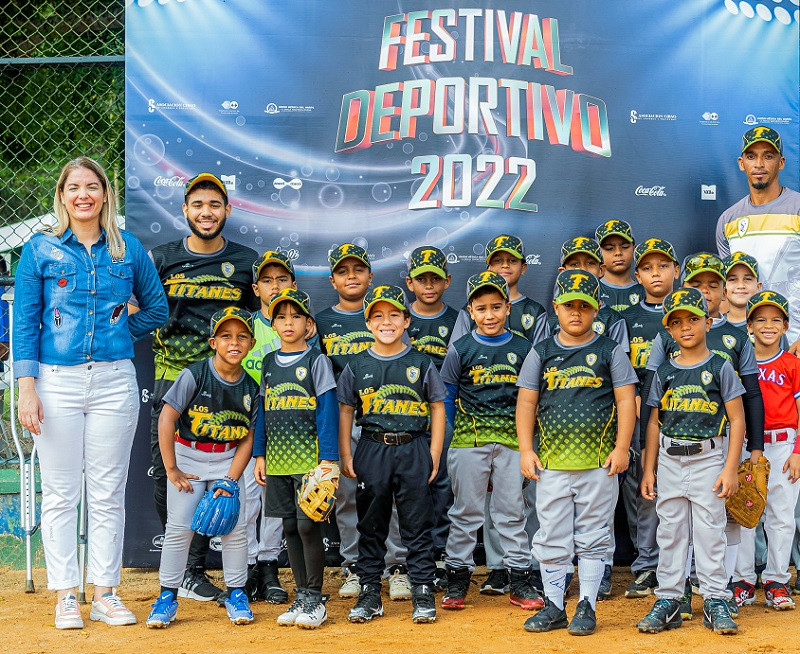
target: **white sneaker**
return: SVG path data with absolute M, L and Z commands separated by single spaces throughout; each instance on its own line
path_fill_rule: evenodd
M 412 596 L 410 579 L 405 571 L 405 567 L 400 565 L 393 567 L 388 580 L 389 586 L 389 591 L 390 599 L 394 601 L 403 601 L 410 600 Z
M 92 600 L 92 606 L 90 614 L 90 620 L 95 621 L 101 621 L 111 626 L 119 626 L 136 624 L 137 620 L 135 616 L 123 603 L 117 595 L 115 590 L 112 593 L 102 596 L 100 600 Z
M 314 629 L 318 627 L 327 620 L 327 613 L 325 604 L 321 594 L 317 593 L 306 595 L 303 602 L 302 611 L 297 617 L 294 624 L 299 628 L 306 629 Z
M 76 598 L 72 595 L 67 595 L 57 603 L 55 611 L 55 627 L 58 629 L 82 629 L 84 625 Z
M 302 613 L 304 596 L 301 592 L 298 591 L 295 600 L 288 609 L 277 617 L 276 621 L 279 626 L 290 626 L 294 625 L 298 616 Z
M 361 590 L 359 578 L 355 573 L 348 571 L 347 578 L 338 591 L 339 598 L 344 599 L 348 599 L 357 598 Z

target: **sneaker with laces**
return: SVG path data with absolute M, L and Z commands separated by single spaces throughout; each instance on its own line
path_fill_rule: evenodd
M 215 600 L 223 591 L 212 583 L 203 568 L 198 567 L 187 569 L 182 583 L 178 590 L 178 597 L 181 597 L 203 602 Z
M 663 631 L 679 628 L 682 624 L 682 620 L 680 612 L 680 604 L 678 600 L 665 598 L 661 598 L 656 600 L 653 606 L 646 616 L 637 623 L 637 629 L 643 633 L 659 633 Z
M 597 598 L 599 600 L 603 600 L 610 599 L 612 595 L 612 565 L 605 565 L 603 574 L 599 588 Z
M 447 567 L 447 588 L 442 599 L 442 608 L 458 610 L 466 608 L 465 600 L 471 580 L 471 574 L 469 568 L 453 568 Z
M 711 629 L 714 633 L 725 634 L 734 634 L 738 633 L 738 626 L 730 616 L 728 605 L 725 599 L 711 598 L 704 601 L 703 612 L 703 625 L 707 628 Z
M 690 620 L 693 618 L 692 603 L 692 598 L 693 596 L 691 582 L 687 579 L 684 588 L 684 593 L 679 600 L 681 616 L 683 620 Z
M 298 628 L 307 629 L 315 629 L 324 623 L 327 619 L 326 601 L 328 597 L 323 595 L 320 591 L 314 590 L 306 590 L 302 603 L 302 608 L 300 613 L 296 616 L 295 624 Z
M 361 591 L 361 587 L 359 578 L 360 577 L 345 567 L 347 577 L 338 592 L 339 599 L 344 599 L 357 598 Z
M 277 624 L 281 626 L 290 626 L 294 625 L 298 616 L 302 613 L 305 593 L 306 593 L 305 589 L 297 589 L 296 592 L 295 600 L 286 611 L 279 615 L 276 620 Z
M 560 609 L 548 599 L 545 599 L 545 605 L 543 609 L 536 614 L 525 621 L 523 627 L 526 631 L 533 632 L 545 632 L 568 627 L 568 622 L 565 609 Z
M 136 624 L 137 620 L 134 614 L 127 608 L 116 594 L 116 592 L 112 592 L 103 595 L 99 600 L 92 600 L 90 616 L 90 620 L 95 621 L 101 621 L 111 626 L 119 626 Z
M 84 626 L 77 601 L 74 595 L 66 595 L 56 604 L 55 611 L 55 627 L 58 629 L 82 629 Z
M 766 606 L 778 610 L 791 610 L 795 609 L 795 603 L 790 597 L 788 589 L 785 584 L 773 581 L 767 580 L 764 584 L 765 600 Z
M 392 567 L 388 578 L 389 596 L 392 601 L 406 601 L 412 599 L 412 593 L 410 580 L 408 576 L 406 567 L 402 565 L 397 565 Z
M 225 602 L 225 606 L 229 619 L 233 624 L 238 625 L 251 624 L 254 620 L 253 614 L 250 608 L 247 596 L 242 590 L 238 588 L 231 592 Z
M 412 622 L 417 623 L 431 623 L 436 621 L 436 614 L 435 599 L 432 586 L 424 584 L 416 585 L 412 590 L 412 604 L 413 608 L 412 617 Z
M 281 585 L 278 574 L 278 566 L 277 561 L 259 561 L 257 564 L 257 595 L 268 603 L 273 604 L 283 604 L 288 603 L 289 599 L 288 593 Z
M 363 623 L 371 620 L 375 617 L 382 616 L 384 612 L 380 594 L 380 587 L 364 584 L 362 588 L 355 605 L 350 611 L 348 615 L 348 621 L 355 623 Z
M 165 628 L 176 619 L 177 614 L 178 604 L 172 592 L 164 590 L 152 605 L 152 609 L 146 621 L 147 628 Z
M 480 586 L 479 593 L 487 595 L 503 595 L 509 592 L 510 588 L 508 571 L 504 569 L 490 569 L 487 578 Z
M 646 597 L 652 594 L 658 583 L 655 570 L 646 570 L 641 572 L 632 583 L 627 586 L 624 594 L 626 598 L 637 598 Z
M 525 569 L 511 569 L 509 574 L 510 596 L 509 594 L 510 603 L 526 610 L 536 610 L 544 608 L 544 600 L 541 593 L 534 586 L 532 582 L 533 567 Z
M 579 601 L 576 607 L 576 611 L 568 626 L 568 632 L 572 635 L 581 636 L 593 634 L 596 629 L 596 614 L 587 597 Z

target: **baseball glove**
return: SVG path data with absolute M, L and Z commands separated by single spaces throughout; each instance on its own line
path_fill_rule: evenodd
M 334 507 L 336 498 L 335 493 L 338 486 L 340 472 L 337 463 L 324 463 L 319 465 L 303 476 L 301 487 L 297 490 L 298 506 L 312 520 L 319 522 L 327 520 Z
M 239 490 L 237 482 L 229 476 L 222 480 L 215 482 L 210 490 L 205 493 L 196 510 L 191 525 L 191 529 L 200 535 L 213 537 L 225 535 L 231 532 L 237 523 L 240 509 Z M 214 494 L 219 489 L 229 492 L 230 496 L 219 494 L 215 499 Z
M 739 490 L 726 501 L 726 507 L 729 514 L 735 521 L 747 528 L 753 528 L 758 524 L 766 505 L 768 481 L 770 469 L 770 462 L 762 455 L 756 464 L 752 464 L 749 458 L 741 463 L 738 470 Z

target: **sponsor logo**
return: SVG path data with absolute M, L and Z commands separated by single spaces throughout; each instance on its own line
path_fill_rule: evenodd
M 719 115 L 717 112 L 713 112 L 705 111 L 701 116 L 700 122 L 702 125 L 713 126 L 719 125 Z
M 525 261 L 527 265 L 543 265 L 540 259 L 541 255 L 539 254 L 530 254 L 526 256 Z
M 236 175 L 225 175 L 220 175 L 220 180 L 224 183 L 225 187 L 228 192 L 235 191 L 236 185 Z
M 711 200 L 713 201 L 717 199 L 716 197 L 717 189 L 716 185 L 709 185 L 701 184 L 701 200 Z
M 203 397 L 207 397 L 210 398 L 211 396 L 210 392 L 206 391 L 201 391 L 201 394 L 199 394 Z
M 239 113 L 238 109 L 239 105 L 238 101 L 234 100 L 225 100 L 220 103 L 221 109 L 218 110 L 220 114 L 234 115 Z
M 280 190 L 287 186 L 298 191 L 301 187 L 302 189 L 303 181 L 297 178 L 294 178 L 288 181 L 287 181 L 282 178 L 278 177 L 273 181 L 273 186 L 278 190 Z
M 650 113 L 640 112 L 634 109 L 630 111 L 630 120 L 631 124 L 635 124 L 639 121 L 677 121 L 677 114 L 663 113 Z
M 753 114 L 748 114 L 743 121 L 744 124 L 752 126 L 758 124 L 773 124 L 784 125 L 791 124 L 793 118 L 789 117 L 765 116 L 756 116 Z
M 643 197 L 666 197 L 667 195 L 665 186 L 660 186 L 656 185 L 648 187 L 642 186 L 644 185 L 639 185 L 635 190 L 635 195 Z
M 454 264 L 459 263 L 459 256 L 452 252 L 446 255 L 446 259 L 448 264 Z
M 150 390 L 146 388 L 143 388 L 140 395 L 141 401 L 143 404 L 149 403 L 150 399 Z
M 269 115 L 273 115 L 281 113 L 309 113 L 315 110 L 315 105 L 286 105 L 269 102 L 263 112 Z
M 148 98 L 148 112 L 153 113 L 156 111 L 195 110 L 198 106 L 194 103 L 178 102 L 164 102 L 158 101 L 152 98 Z
M 153 180 L 153 187 L 183 187 L 186 183 L 186 177 L 175 175 L 170 177 L 158 176 Z
M 154 466 L 152 466 L 148 469 L 147 474 L 148 477 L 153 477 L 154 475 Z
M 639 329 L 643 328 L 643 324 L 639 323 L 634 323 L 632 327 L 632 329 Z
M 701 374 L 701 379 L 703 383 L 703 384 L 708 385 L 712 380 L 712 375 L 710 371 L 704 370 Z
M 151 542 L 154 548 L 161 550 L 163 546 L 164 538 L 164 534 L 158 534 L 152 538 Z

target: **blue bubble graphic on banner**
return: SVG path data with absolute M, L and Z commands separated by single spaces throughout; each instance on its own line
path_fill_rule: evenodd
M 392 189 L 388 184 L 384 183 L 379 183 L 372 186 L 371 194 L 374 200 L 380 203 L 386 202 L 391 199 L 392 195 Z
M 333 167 L 328 167 L 325 172 L 325 176 L 327 180 L 333 182 L 338 180 L 340 176 L 340 172 L 337 168 Z
M 336 185 L 329 184 L 322 187 L 319 192 L 318 197 L 321 204 L 327 208 L 334 209 L 340 207 L 344 200 L 344 194 L 342 189 Z
M 165 154 L 165 146 L 161 138 L 154 134 L 144 134 L 137 139 L 133 147 L 134 156 L 140 163 L 153 166 L 161 162 Z

